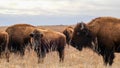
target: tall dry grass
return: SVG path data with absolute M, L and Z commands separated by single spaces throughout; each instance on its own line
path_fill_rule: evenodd
M 120 68 L 120 54 L 118 53 L 114 54 L 116 55 L 116 59 L 115 57 L 114 62 L 112 66 L 104 66 L 102 57 L 98 55 L 91 50 L 86 48 L 86 49 L 81 50 L 83 51 L 79 51 L 72 47 L 70 45 L 69 49 L 68 46 L 66 46 L 65 51 L 65 58 L 64 63 L 59 63 L 59 59 L 58 54 L 59 53 L 55 52 L 48 53 L 44 60 L 44 63 L 40 64 L 37 63 L 37 58 L 36 53 L 32 50 L 30 50 L 30 51 L 26 49 L 25 54 L 25 56 L 23 58 L 18 55 L 12 54 L 10 56 L 10 60 L 9 64 L 8 62 L 6 62 L 5 58 L 1 59 L 0 60 L 0 68 Z M 49 28 L 48 26 L 45 28 L 48 28 L 58 31 L 62 32 L 62 30 L 66 27 L 64 26 L 58 26 L 60 27 L 56 26 L 58 27 L 49 26 Z M 0 28 L 2 30 L 6 29 L 4 28 Z
M 83 49 L 83 51 L 81 51 L 81 52 L 70 46 L 69 49 L 66 45 L 65 52 L 65 59 L 63 63 L 60 63 L 59 60 L 58 54 L 59 53 L 55 52 L 48 53 L 44 60 L 44 63 L 40 64 L 37 63 L 37 57 L 35 52 L 31 50 L 31 51 L 26 50 L 25 55 L 23 58 L 18 55 L 12 54 L 11 55 L 9 64 L 8 61 L 7 63 L 5 59 L 0 59 L 0 68 L 118 68 L 120 67 L 120 57 L 119 59 L 120 54 L 116 54 L 116 57 L 114 61 L 115 61 L 111 67 L 108 66 L 106 67 L 103 65 L 102 57 L 97 55 L 97 54 L 92 51 L 89 49 Z

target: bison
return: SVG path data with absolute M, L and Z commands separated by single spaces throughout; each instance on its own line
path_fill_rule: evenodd
M 66 41 L 69 46 L 70 42 L 70 41 L 72 37 L 73 31 L 73 27 L 69 26 L 66 28 L 65 29 L 63 32 L 63 33 L 66 37 Z
M 38 59 L 38 63 L 42 63 L 43 62 L 46 55 L 46 53 L 53 51 L 58 51 L 60 60 L 58 61 L 63 62 L 64 58 L 64 51 L 66 43 L 66 39 L 65 35 L 59 32 L 53 31 L 54 30 L 42 29 L 36 29 L 29 35 L 33 38 L 33 42 L 35 47 L 35 52 L 37 53 Z
M 31 42 L 31 38 L 30 40 L 31 37 L 29 35 L 34 29 L 36 27 L 29 24 L 14 24 L 16 25 L 9 26 L 6 30 L 6 31 L 9 35 L 9 50 L 12 52 L 16 53 L 20 53 L 21 57 L 22 56 L 24 55 L 25 47 L 30 43 L 32 45 L 30 42 Z
M 4 54 L 5 52 L 6 59 L 7 57 L 7 62 L 9 62 L 9 52 L 8 48 L 9 36 L 7 32 L 3 31 L 1 32 L 0 33 L 0 58 L 3 52 Z
M 112 17 L 99 17 L 92 20 L 92 21 L 87 24 L 86 24 L 82 22 L 83 23 L 78 23 L 74 29 L 73 35 L 71 41 L 71 45 L 79 50 L 82 50 L 82 48 L 87 47 L 91 48 L 93 50 L 100 55 L 102 55 L 104 62 L 105 65 L 110 64 L 108 65 L 112 65 L 113 63 L 113 59 L 115 58 L 114 53 L 116 52 L 120 52 L 120 19 Z

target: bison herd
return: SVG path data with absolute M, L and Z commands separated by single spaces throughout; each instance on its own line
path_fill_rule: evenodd
M 16 24 L 8 27 L 5 31 L 1 32 L 0 33 L 0 58 L 2 54 L 5 54 L 5 56 L 7 60 L 8 63 L 9 61 L 10 53 L 18 53 L 22 56 L 20 57 L 24 56 L 24 53 L 27 46 L 34 50 L 37 55 L 38 59 L 38 63 L 39 63 L 43 62 L 46 55 L 46 53 L 48 53 L 52 51 L 57 51 L 59 55 L 59 61 L 62 62 L 64 61 L 64 53 L 66 45 L 66 43 L 79 50 L 80 51 L 82 51 L 83 48 L 87 48 L 86 47 L 91 49 L 96 53 L 102 56 L 103 58 L 104 64 L 107 65 L 107 64 L 112 65 L 115 57 L 114 53 L 116 52 L 120 52 L 120 19 L 112 17 L 98 17 L 87 23 L 81 22 L 76 24 L 76 25 L 74 28 L 70 26 L 65 28 L 63 32 L 58 32 L 53 30 L 42 28 L 38 28 L 35 26 L 27 24 Z

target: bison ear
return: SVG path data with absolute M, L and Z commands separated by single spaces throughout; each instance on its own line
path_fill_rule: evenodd
M 85 27 L 85 25 L 82 21 L 80 24 L 80 28 L 82 31 Z

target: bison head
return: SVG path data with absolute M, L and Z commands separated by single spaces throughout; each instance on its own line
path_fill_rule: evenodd
M 41 42 L 40 44 L 42 37 L 43 39 L 43 33 L 36 29 L 30 34 L 30 38 L 31 36 L 33 38 L 33 42 L 34 44 L 32 45 L 37 46 L 41 44 Z
M 70 44 L 74 47 L 79 50 L 82 50 L 83 47 L 87 47 L 91 42 L 92 40 L 92 36 L 90 31 L 87 27 L 85 23 L 81 22 L 82 23 L 78 23 L 75 27 L 74 30 Z
M 63 33 L 66 37 L 67 44 L 69 45 L 73 32 L 73 28 L 70 26 L 64 30 Z

